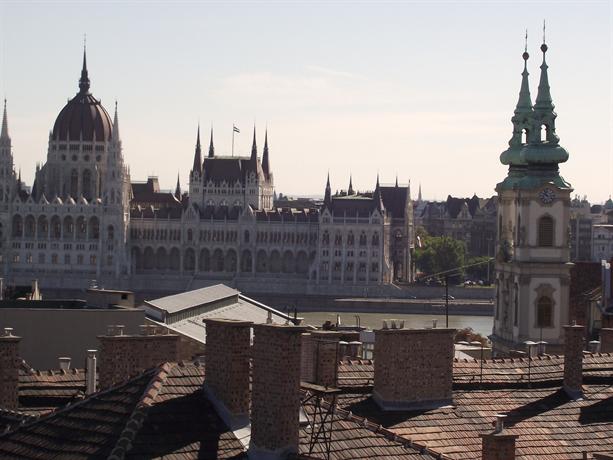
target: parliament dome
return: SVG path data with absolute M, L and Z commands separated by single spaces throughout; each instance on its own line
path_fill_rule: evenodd
M 99 141 L 109 141 L 112 131 L 112 120 L 106 109 L 102 106 L 101 101 L 97 99 L 89 92 L 90 84 L 86 63 L 86 56 L 84 52 L 83 61 L 83 66 L 79 83 L 79 91 L 75 97 L 68 101 L 66 105 L 60 112 L 55 122 L 52 133 L 52 139 L 56 141 L 84 141 L 88 142 Z

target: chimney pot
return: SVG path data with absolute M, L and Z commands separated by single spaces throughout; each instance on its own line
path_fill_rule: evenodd
M 60 370 L 68 371 L 70 368 L 71 362 L 71 358 L 69 357 L 60 357 L 58 358 L 59 362 L 59 366 Z
M 589 349 L 592 353 L 596 353 L 600 351 L 600 346 L 601 342 L 597 340 L 593 340 L 589 342 Z
M 504 428 L 504 421 L 507 416 L 508 415 L 500 414 L 496 414 L 495 427 L 495 432 L 498 433 L 502 432 Z
M 432 322 L 432 328 L 434 329 L 438 328 L 437 327 L 438 320 L 437 319 L 433 319 Z
M 10 337 L 12 336 L 13 328 L 7 327 L 5 327 L 4 330 L 4 336 L 6 337 Z
M 88 395 L 92 394 L 96 392 L 97 376 L 97 350 L 87 350 L 86 377 L 86 394 Z

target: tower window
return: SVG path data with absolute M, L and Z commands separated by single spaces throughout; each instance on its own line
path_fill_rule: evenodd
M 554 222 L 552 217 L 548 216 L 544 216 L 539 219 L 538 224 L 538 245 L 541 246 L 549 247 L 553 246 L 554 234 Z
M 537 306 L 537 310 L 536 327 L 540 328 L 553 327 L 553 302 L 551 298 L 546 296 L 538 298 Z

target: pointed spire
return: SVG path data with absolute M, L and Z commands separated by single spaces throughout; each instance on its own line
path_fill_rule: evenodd
M 202 170 L 201 144 L 200 141 L 200 125 L 198 122 L 197 133 L 197 137 L 195 149 L 194 160 L 193 162 L 192 173 L 198 172 L 200 174 Z
M 210 137 L 210 141 L 208 155 L 209 158 L 213 158 L 214 156 L 214 151 L 213 132 L 213 128 L 211 125 Z
M 267 130 L 266 128 L 265 135 L 265 140 L 263 152 L 262 163 L 262 168 L 266 178 L 269 178 L 270 174 L 270 166 L 269 153 L 267 135 Z
M 422 202 L 422 193 L 421 184 L 420 182 L 418 189 L 418 202 Z
M 377 177 L 376 186 L 375 190 L 373 194 L 373 199 L 375 207 L 380 211 L 384 210 L 384 206 L 383 204 L 379 178 L 379 173 L 377 173 Z
M 9 139 L 8 127 L 7 108 L 7 101 L 5 97 L 4 102 L 4 108 L 3 113 L 2 126 L 0 134 L 0 139 Z
M 514 113 L 517 115 L 532 112 L 532 104 L 529 86 L 529 81 L 528 79 L 529 73 L 527 70 L 527 62 L 529 58 L 529 54 L 527 51 L 527 39 L 528 35 L 526 29 L 525 42 L 525 49 L 522 57 L 524 61 L 524 68 L 522 74 L 522 79 L 519 97 L 516 108 Z
M 254 123 L 253 138 L 253 140 L 251 154 L 251 160 L 254 164 L 255 163 L 257 162 L 257 152 L 256 133 L 256 128 Z
M 554 107 L 550 92 L 550 88 L 548 78 L 548 66 L 546 62 L 546 54 L 548 47 L 545 41 L 545 21 L 543 24 L 543 43 L 540 48 L 543 54 L 543 60 L 540 67 L 541 71 L 537 95 L 534 107 L 535 111 L 540 112 L 549 112 L 553 111 Z
M 84 41 L 83 57 L 83 61 L 81 75 L 79 82 L 80 93 L 85 94 L 89 93 L 90 85 L 90 81 L 88 75 L 86 56 L 86 46 Z
M 397 189 L 399 185 L 398 182 L 398 176 L 396 173 L 395 186 Z
M 350 174 L 350 178 L 348 190 L 348 195 L 354 195 L 354 192 L 352 182 L 352 174 Z
M 180 180 L 179 173 L 178 171 L 177 177 L 177 181 L 174 195 L 177 200 L 181 201 L 181 193 Z
M 331 204 L 331 195 L 330 176 L 328 171 L 324 200 L 324 206 L 328 206 L 328 208 Z
M 120 141 L 120 134 L 118 116 L 118 104 L 116 100 L 115 103 L 115 108 L 113 124 L 112 133 L 111 138 L 116 142 Z

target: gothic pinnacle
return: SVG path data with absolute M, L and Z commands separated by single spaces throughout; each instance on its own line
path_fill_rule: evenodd
M 81 94 L 88 94 L 90 87 L 90 81 L 88 75 L 87 65 L 86 58 L 86 48 L 84 42 L 83 57 L 83 61 L 80 80 L 79 81 L 79 86 Z
M 0 139 L 5 139 L 9 138 L 8 128 L 7 107 L 7 101 L 5 97 L 4 102 L 4 108 L 3 113 L 2 126 L 0 134 Z
M 210 138 L 210 142 L 209 146 L 208 157 L 210 158 L 214 157 L 214 151 L 213 132 L 213 128 L 211 125 Z

